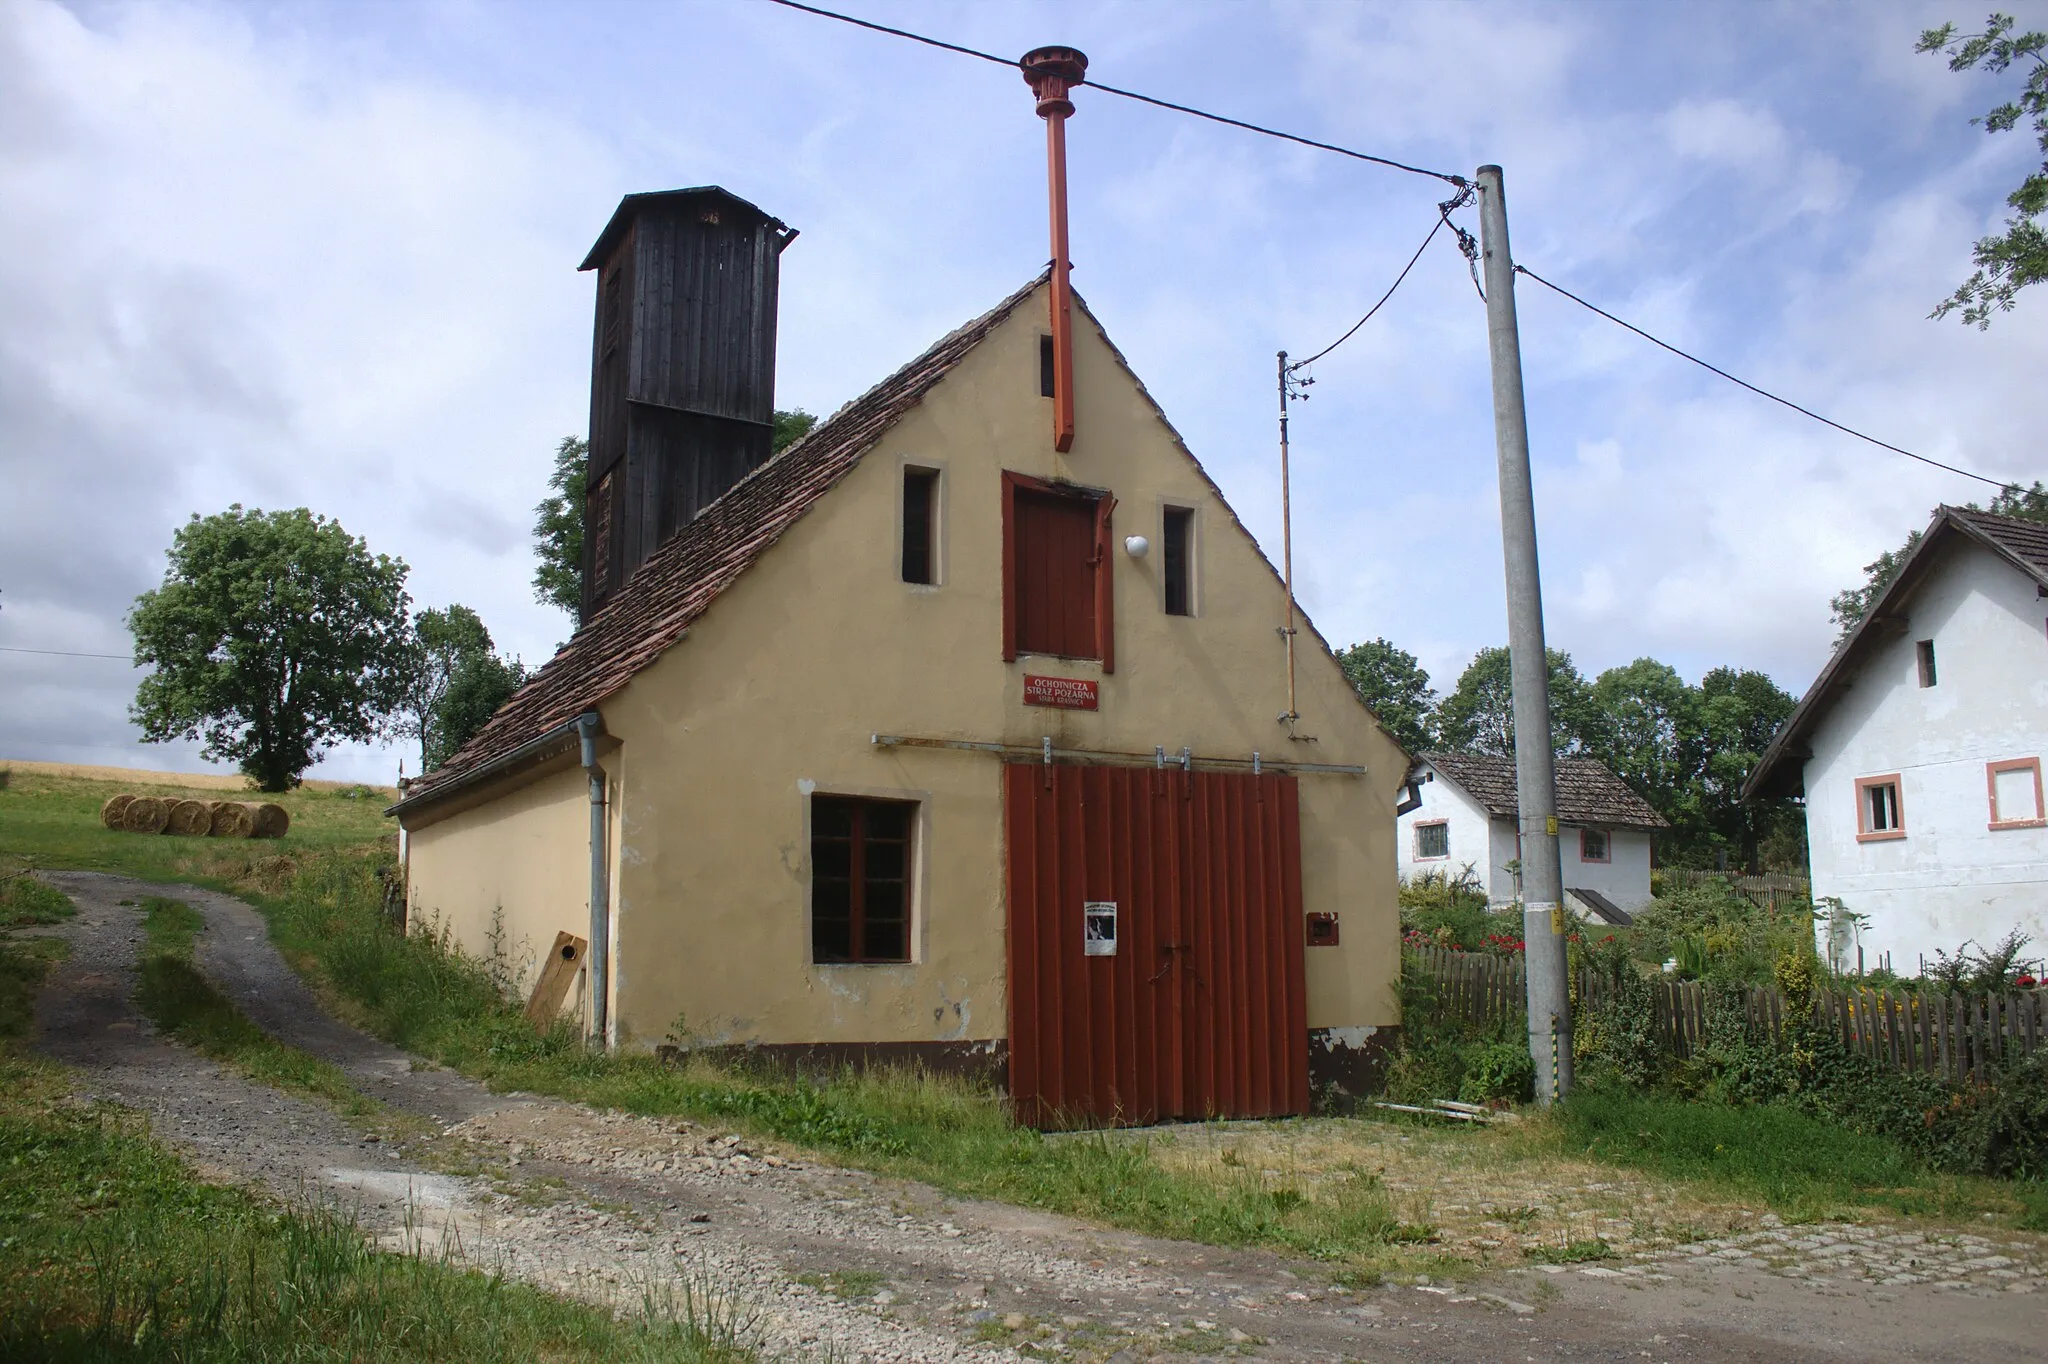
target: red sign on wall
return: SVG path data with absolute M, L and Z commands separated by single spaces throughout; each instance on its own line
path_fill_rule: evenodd
M 1098 684 L 1095 680 L 1026 675 L 1024 679 L 1024 703 L 1028 705 L 1091 711 L 1098 710 Z

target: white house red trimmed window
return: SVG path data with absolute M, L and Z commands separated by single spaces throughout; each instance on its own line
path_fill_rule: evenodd
M 1580 830 L 1580 861 L 1591 863 L 1607 863 L 1611 861 L 1611 845 L 1608 833 L 1604 830 L 1585 828 Z
M 1448 821 L 1435 821 L 1415 824 L 1415 860 L 1440 860 L 1449 858 Z
M 1906 836 L 1900 794 L 1900 775 L 1895 773 L 1858 779 L 1856 785 L 1858 820 L 1857 841 L 1866 842 L 1902 839 Z
M 2048 810 L 2044 810 L 2041 762 L 2039 756 L 1986 763 L 1989 810 L 1989 828 L 1993 830 L 2042 827 L 2048 824 Z

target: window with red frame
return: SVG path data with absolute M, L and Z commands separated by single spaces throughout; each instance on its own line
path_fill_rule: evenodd
M 901 963 L 909 960 L 911 846 L 915 803 L 819 795 L 811 799 L 811 902 L 813 962 L 822 963 Z
M 1603 863 L 1611 861 L 1611 848 L 1609 835 L 1605 830 L 1591 829 L 1580 829 L 1580 855 L 1582 862 Z

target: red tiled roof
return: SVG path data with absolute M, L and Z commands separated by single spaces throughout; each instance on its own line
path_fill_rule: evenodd
M 959 328 L 736 484 L 650 555 L 605 605 L 446 763 L 411 786 L 404 807 L 450 793 L 482 769 L 509 757 L 533 741 L 565 726 L 619 690 L 682 638 L 688 627 L 776 541 L 859 463 L 862 456 L 1044 281 L 1043 274 L 988 312 Z
M 1555 765 L 1557 816 L 1561 822 L 1582 825 L 1656 829 L 1669 828 L 1668 821 L 1603 764 L 1594 759 L 1562 758 Z M 1422 755 L 1422 761 L 1478 801 L 1491 817 L 1516 818 L 1519 810 L 1516 768 L 1513 758 L 1490 755 L 1433 752 Z

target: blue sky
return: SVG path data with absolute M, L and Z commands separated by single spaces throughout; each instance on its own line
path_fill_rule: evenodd
M 411 564 L 416 602 L 476 606 L 504 648 L 540 662 L 570 625 L 531 597 L 528 528 L 556 440 L 586 427 L 590 280 L 573 269 L 623 192 L 720 182 L 802 230 L 784 262 L 778 401 L 826 414 L 1035 272 L 1045 260 L 1042 127 L 1014 73 L 747 0 L 698 3 L 0 4 L 0 646 L 126 653 L 125 606 L 159 577 L 171 532 L 194 510 L 310 505 Z M 937 4 L 845 0 L 850 11 L 1009 55 L 1053 41 L 1083 47 L 1100 79 L 1456 173 L 1502 163 L 1519 261 L 1735 371 L 1892 441 L 2007 479 L 2048 477 L 2048 293 L 1981 333 L 1927 318 L 2038 153 L 2025 133 L 1990 137 L 1967 122 L 2016 86 L 1911 52 L 1918 30 L 1981 5 Z M 1520 299 L 1550 638 L 1590 672 L 1649 654 L 1692 676 L 1721 663 L 1760 668 L 1802 692 L 1832 641 L 1826 600 L 1941 503 L 1990 491 L 1849 440 L 1729 387 L 1525 283 Z M 1319 350 L 1380 294 L 1430 226 L 1441 185 L 1083 91 L 1070 129 L 1075 282 L 1255 534 L 1278 553 L 1273 352 Z M 1473 650 L 1505 638 L 1483 312 L 1458 256 L 1441 237 L 1387 310 L 1327 361 L 1296 424 L 1297 563 L 1304 606 L 1335 643 L 1385 635 L 1417 653 L 1446 690 Z M 124 662 L 0 653 L 0 756 L 197 768 L 189 747 L 140 747 L 124 716 L 135 678 Z M 346 748 L 315 775 L 388 778 L 397 752 Z M 2030 26 L 2048 25 L 2048 5 L 2006 5 Z

